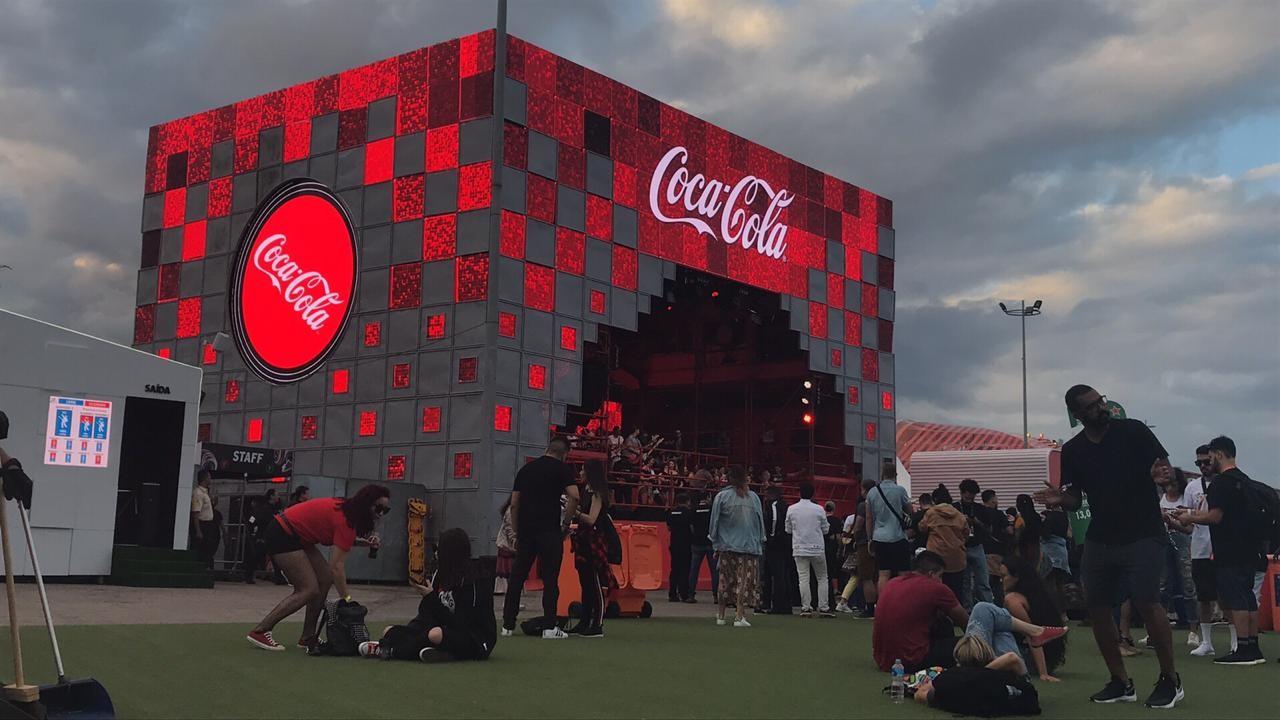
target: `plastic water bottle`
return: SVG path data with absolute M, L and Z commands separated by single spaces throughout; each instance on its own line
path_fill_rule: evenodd
M 904 702 L 905 694 L 905 669 L 901 659 L 896 659 L 894 664 L 891 669 L 891 693 L 893 703 L 900 704 Z

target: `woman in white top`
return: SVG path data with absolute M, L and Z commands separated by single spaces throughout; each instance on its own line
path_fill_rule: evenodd
M 1173 514 L 1177 509 L 1186 507 L 1184 495 L 1187 485 L 1186 477 L 1181 469 L 1173 467 L 1169 476 L 1161 484 L 1163 491 L 1159 501 L 1167 528 L 1170 541 L 1168 556 L 1168 566 L 1165 573 L 1163 595 L 1168 598 L 1168 602 L 1176 614 L 1179 627 L 1193 627 L 1197 620 L 1196 598 L 1191 573 L 1191 528 L 1174 519 Z

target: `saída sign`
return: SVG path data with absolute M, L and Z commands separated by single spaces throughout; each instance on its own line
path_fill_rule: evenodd
M 228 294 L 233 338 L 247 366 L 258 376 L 276 385 L 299 381 L 316 371 L 337 347 L 354 307 L 359 268 L 355 230 L 344 205 L 327 187 L 311 179 L 295 179 L 278 186 L 258 207 L 243 233 L 233 263 Z

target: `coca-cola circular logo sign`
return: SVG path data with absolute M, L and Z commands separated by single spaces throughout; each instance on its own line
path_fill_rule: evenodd
M 355 232 L 345 206 L 327 187 L 311 179 L 295 179 L 281 184 L 261 203 L 243 232 L 231 271 L 229 301 L 232 332 L 237 346 L 249 369 L 275 385 L 299 381 L 316 371 L 332 353 L 343 334 L 353 308 L 358 276 L 358 255 Z

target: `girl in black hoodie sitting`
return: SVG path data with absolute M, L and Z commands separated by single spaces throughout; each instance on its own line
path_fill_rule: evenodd
M 426 662 L 488 659 L 496 642 L 496 624 L 493 605 L 493 578 L 479 568 L 471 556 L 470 540 L 465 530 L 456 528 L 443 532 L 437 546 L 437 570 L 427 585 L 413 585 L 423 595 L 416 616 L 405 625 L 396 625 L 385 628 L 381 640 L 361 643 L 360 655 L 385 659 L 416 659 Z

